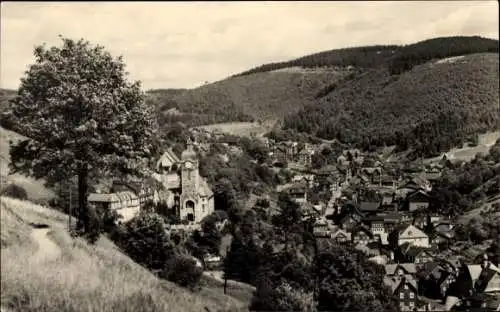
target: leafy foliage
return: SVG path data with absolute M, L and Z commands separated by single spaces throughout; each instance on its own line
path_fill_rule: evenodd
M 79 179 L 79 225 L 87 231 L 89 219 L 86 213 L 89 177 L 114 172 L 125 174 L 140 174 L 155 148 L 153 140 L 156 123 L 149 107 L 145 104 L 139 83 L 131 83 L 126 80 L 125 66 L 121 57 L 115 59 L 99 45 L 93 46 L 83 39 L 76 41 L 62 37 L 62 47 L 53 47 L 37 46 L 34 51 L 36 60 L 21 80 L 21 85 L 4 116 L 13 122 L 13 130 L 29 138 L 11 146 L 11 162 L 13 170 L 39 178 L 45 178 L 49 185 L 76 175 Z
M 224 272 L 225 278 L 230 279 L 238 280 L 245 283 L 254 284 L 256 280 L 255 272 L 257 272 L 260 265 L 265 259 L 260 257 L 260 249 L 252 238 L 245 240 L 239 235 L 236 235 L 233 239 L 229 251 L 224 260 Z
M 160 275 L 160 276 L 177 284 L 183 287 L 189 288 L 193 290 L 198 286 L 203 272 L 202 268 L 196 265 L 196 261 L 188 256 L 179 255 L 181 256 L 175 256 L 166 263 L 164 271 Z
M 500 147 L 500 139 L 490 149 L 489 154 L 484 156 L 476 156 L 472 161 L 451 168 L 444 171 L 439 182 L 432 190 L 431 195 L 430 210 L 449 215 L 458 215 L 474 208 L 473 203 L 494 195 L 499 193 L 500 187 Z
M 363 253 L 351 247 L 344 247 L 333 245 L 326 251 L 319 253 L 317 260 L 317 265 L 319 281 L 318 302 L 317 307 L 318 311 L 366 311 L 366 307 L 370 307 L 370 311 L 398 311 L 398 306 L 388 290 L 383 286 L 381 267 L 366 260 Z
M 22 187 L 15 184 L 10 184 L 3 188 L 0 194 L 3 196 L 6 196 L 18 199 L 24 200 L 28 199 L 28 196 L 26 190 Z
M 119 232 L 115 233 L 114 239 L 117 245 L 131 258 L 138 263 L 153 271 L 160 271 L 164 269 L 167 262 L 173 257 L 174 251 L 174 247 L 168 236 L 166 225 L 162 216 L 154 213 L 141 213 L 136 217 L 127 222 L 120 228 Z

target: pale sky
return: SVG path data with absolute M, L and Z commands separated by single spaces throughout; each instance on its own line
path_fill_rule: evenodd
M 498 1 L 482 1 L 360 2 L 256 2 L 221 2 L 217 3 L 201 2 L 192 3 L 186 2 L 101 2 L 91 3 L 79 2 L 1 3 L 1 64 L 0 87 L 13 89 L 17 88 L 27 66 L 34 62 L 33 47 L 44 42 L 50 45 L 60 45 L 58 34 L 75 39 L 83 38 L 92 42 L 102 44 L 115 56 L 123 55 L 131 79 L 141 80 L 144 89 L 157 88 L 190 88 L 202 85 L 205 81 L 213 82 L 265 63 L 283 61 L 321 51 L 352 46 L 379 44 L 405 44 L 440 36 L 465 35 L 476 35 L 498 39 Z

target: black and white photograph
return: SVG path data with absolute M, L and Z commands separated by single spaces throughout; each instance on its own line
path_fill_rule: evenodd
M 149 1 L 2 1 L 0 9 L 0 278 L 0 312 L 430 312 L 453 311 L 476 312 L 500 311 L 500 124 L 499 1 Z

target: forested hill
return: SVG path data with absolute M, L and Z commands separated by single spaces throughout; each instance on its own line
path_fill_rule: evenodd
M 284 128 L 315 135 L 327 139 L 336 138 L 342 142 L 368 149 L 373 146 L 396 145 L 401 149 L 413 148 L 415 156 L 432 156 L 461 144 L 478 133 L 500 128 L 499 79 L 499 53 L 483 53 L 429 61 L 394 76 L 384 68 L 370 69 L 348 81 L 331 87 L 330 92 L 326 94 L 315 103 L 306 107 L 297 113 L 286 117 L 284 121 Z
M 272 71 L 285 68 L 294 67 L 314 68 L 320 66 L 352 66 L 360 68 L 387 68 L 393 73 L 400 73 L 410 69 L 414 66 L 435 58 L 443 58 L 474 53 L 491 52 L 498 52 L 498 40 L 489 39 L 476 36 L 457 36 L 455 37 L 443 37 L 426 40 L 413 44 L 400 46 L 396 45 L 381 45 L 338 49 L 312 54 L 289 61 L 266 64 L 236 75 L 234 77 Z
M 288 114 L 295 113 L 307 105 L 314 105 L 319 98 L 327 94 L 339 84 L 349 85 L 348 79 L 356 77 L 358 79 L 368 71 L 380 70 L 381 75 L 400 74 L 410 70 L 415 66 L 436 59 L 478 53 L 498 53 L 498 40 L 475 37 L 451 37 L 431 39 L 405 46 L 385 45 L 339 49 L 309 55 L 291 61 L 267 64 L 217 82 L 206 84 L 198 88 L 185 90 L 154 90 L 150 92 L 151 98 L 150 102 L 158 108 L 161 124 L 167 124 L 176 121 L 181 121 L 189 125 L 197 125 L 224 122 L 281 119 Z

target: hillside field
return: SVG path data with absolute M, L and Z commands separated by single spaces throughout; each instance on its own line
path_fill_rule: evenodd
M 24 139 L 23 136 L 13 131 L 7 130 L 0 126 L 0 176 L 3 182 L 13 183 L 22 187 L 26 190 L 29 199 L 39 201 L 45 202 L 54 197 L 54 192 L 44 186 L 44 180 L 38 180 L 19 174 L 9 174 L 9 169 L 8 164 L 10 163 L 9 148 L 9 140 L 16 141 Z M 5 186 L 3 184 L 0 188 Z
M 202 129 L 211 132 L 215 131 L 229 134 L 239 136 L 249 136 L 253 135 L 258 136 L 262 136 L 268 132 L 273 128 L 275 124 L 274 120 L 264 122 L 260 123 L 256 122 L 233 122 L 213 124 L 195 127 L 197 128 Z
M 68 216 L 53 210 L 27 202 L 0 196 L 1 210 L 1 307 L 7 311 L 131 311 L 187 311 L 199 312 L 212 311 L 245 311 L 248 303 L 222 294 L 218 287 L 203 287 L 199 293 L 193 293 L 167 281 L 160 280 L 120 252 L 112 242 L 102 236 L 95 246 L 90 246 L 80 239 L 73 240 L 67 232 Z M 32 223 L 49 225 L 47 230 L 33 229 Z

